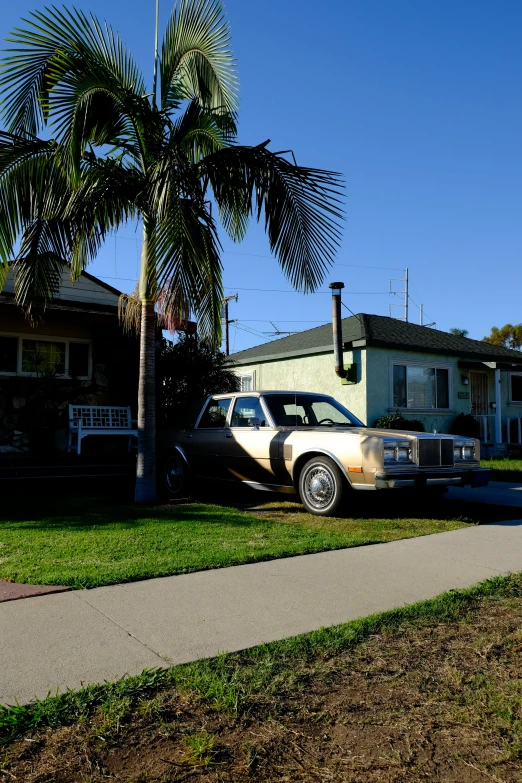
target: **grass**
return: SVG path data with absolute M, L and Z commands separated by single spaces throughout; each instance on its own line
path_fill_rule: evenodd
M 24 583 L 69 585 L 78 589 L 246 563 L 288 556 L 389 541 L 455 529 L 471 524 L 508 518 L 510 510 L 446 501 L 437 508 L 425 508 L 423 503 L 405 506 L 403 501 L 381 503 L 366 494 L 351 517 L 323 518 L 305 513 L 299 504 L 290 502 L 264 504 L 254 513 L 220 505 L 201 503 L 143 508 L 94 498 L 66 498 L 60 501 L 40 499 L 23 503 L 4 501 L 0 515 L 0 579 Z
M 522 459 L 487 459 L 481 461 L 481 465 L 492 470 L 491 479 L 496 481 L 517 482 L 522 482 Z
M 519 612 L 522 593 L 522 573 L 505 577 L 496 577 L 469 589 L 448 592 L 434 599 L 315 632 L 260 646 L 240 653 L 230 654 L 166 670 L 147 670 L 135 677 L 126 677 L 113 683 L 92 686 L 45 699 L 26 706 L 0 707 L 0 743 L 6 745 L 27 734 L 92 720 L 94 734 L 105 741 L 113 739 L 132 718 L 138 716 L 150 724 L 161 720 L 162 693 L 174 689 L 181 696 L 190 694 L 213 710 L 225 715 L 258 714 L 265 698 L 273 697 L 275 701 L 284 693 L 306 691 L 330 660 L 377 638 L 380 659 L 399 635 L 411 632 L 427 638 L 413 640 L 413 646 L 424 651 L 429 661 L 430 632 L 442 624 L 465 623 L 471 629 L 478 611 L 487 604 L 512 601 Z M 477 665 L 471 669 L 477 674 L 468 695 L 481 720 L 487 721 L 493 712 L 504 725 L 522 727 L 522 690 L 517 683 L 513 686 L 511 699 L 492 690 L 487 682 L 481 681 L 477 670 L 479 658 L 493 654 L 498 659 L 498 645 L 484 644 L 480 638 L 475 641 Z M 451 667 L 452 657 L 447 649 L 443 656 L 443 665 L 447 669 L 448 693 L 439 696 L 444 700 L 453 697 L 460 722 L 470 718 L 463 708 L 463 697 L 455 695 L 464 675 Z M 205 730 L 184 739 L 186 752 L 201 763 L 210 763 L 214 742 Z M 516 637 L 503 640 L 508 647 L 507 654 L 512 657 L 521 647 Z M 390 686 L 400 684 L 400 678 L 386 676 Z M 350 663 L 345 660 L 343 666 L 350 671 Z

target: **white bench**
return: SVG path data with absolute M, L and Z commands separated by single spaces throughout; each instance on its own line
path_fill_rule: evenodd
M 85 437 L 93 435 L 128 435 L 128 447 L 130 451 L 133 436 L 137 438 L 138 433 L 131 416 L 131 407 L 75 405 L 69 404 L 69 434 L 68 451 L 76 450 L 77 454 L 81 455 L 81 442 Z

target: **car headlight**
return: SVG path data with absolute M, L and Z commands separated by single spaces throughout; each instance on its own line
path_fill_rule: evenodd
M 412 462 L 412 449 L 409 441 L 405 440 L 384 440 L 384 461 L 387 463 L 393 462 L 397 463 Z
M 468 461 L 476 459 L 475 452 L 475 441 L 454 441 L 454 461 Z

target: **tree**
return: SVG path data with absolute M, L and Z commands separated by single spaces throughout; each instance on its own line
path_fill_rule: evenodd
M 339 174 L 297 165 L 283 153 L 268 150 L 269 140 L 255 146 L 239 146 L 236 135 L 237 81 L 228 28 L 220 0 L 180 0 L 167 25 L 159 57 L 155 60 L 153 87 L 148 89 L 135 61 L 113 29 L 79 10 L 53 8 L 35 12 L 7 40 L 15 46 L 7 50 L 1 65 L 2 117 L 6 130 L 0 133 L 0 257 L 3 278 L 14 257 L 16 300 L 33 318 L 57 290 L 64 259 L 69 264 L 73 281 L 96 254 L 109 233 L 130 221 L 141 221 L 143 233 L 139 287 L 141 310 L 136 502 L 155 500 L 155 303 L 161 294 L 164 309 L 175 322 L 191 311 L 198 320 L 200 332 L 216 345 L 221 335 L 222 266 L 215 213 L 228 234 L 237 242 L 244 237 L 250 217 L 263 220 L 270 247 L 287 278 L 298 291 L 311 292 L 321 283 L 339 244 L 342 188 Z
M 450 328 L 448 333 L 455 335 L 455 336 L 466 337 L 468 336 L 469 332 L 468 330 L 459 328 Z
M 193 423 L 193 415 L 201 409 L 202 398 L 214 393 L 225 393 L 239 391 L 239 380 L 230 367 L 226 365 L 227 358 L 225 354 L 205 340 L 200 340 L 194 335 L 181 334 L 176 343 L 166 339 L 162 340 L 157 363 L 157 371 L 159 402 L 159 419 L 162 425 L 180 427 Z
M 495 326 L 492 327 L 490 335 L 483 338 L 483 341 L 494 345 L 498 345 L 517 350 L 522 350 L 522 324 L 513 325 L 511 324 L 507 324 L 500 329 Z

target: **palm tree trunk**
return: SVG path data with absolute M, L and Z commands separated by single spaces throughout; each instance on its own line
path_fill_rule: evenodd
M 154 301 L 148 298 L 147 269 L 149 238 L 149 229 L 145 222 L 144 228 L 140 282 L 141 315 L 140 358 L 138 400 L 138 450 L 135 495 L 135 503 L 153 503 L 157 498 L 156 476 L 156 393 L 155 360 L 156 320 Z

